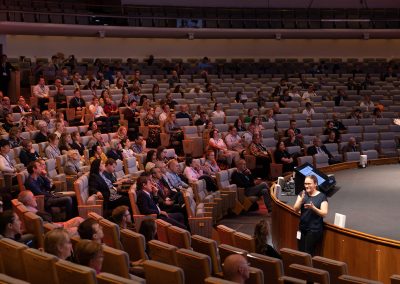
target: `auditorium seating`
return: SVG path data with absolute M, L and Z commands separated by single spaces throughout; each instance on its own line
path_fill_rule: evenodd
M 146 283 L 149 284 L 170 284 L 168 283 L 184 284 L 185 280 L 184 273 L 182 269 L 178 267 L 166 264 L 151 260 L 147 260 L 144 262 L 144 266 L 146 278 Z
M 348 274 L 348 270 L 347 265 L 346 263 L 329 259 L 319 256 L 314 256 L 312 259 L 313 267 L 316 268 L 325 270 L 329 272 L 330 282 L 331 284 L 339 283 L 338 277 L 342 275 Z
M 292 276 L 293 276 L 291 272 L 290 265 L 293 264 L 298 264 L 311 267 L 312 265 L 312 259 L 310 254 L 291 249 L 286 248 L 282 248 L 280 251 L 281 254 L 284 267 L 285 275 Z
M 264 277 L 265 283 L 270 283 L 275 284 L 279 283 L 279 280 L 284 274 L 282 261 L 278 259 L 259 254 L 255 253 L 250 253 L 248 256 L 248 260 L 251 266 L 262 270 L 264 274 Z
M 54 268 L 54 264 L 58 261 L 57 257 L 40 251 L 35 249 L 26 249 L 23 253 L 23 261 L 26 271 L 27 277 L 27 281 L 32 284 L 49 283 L 57 283 L 58 279 Z

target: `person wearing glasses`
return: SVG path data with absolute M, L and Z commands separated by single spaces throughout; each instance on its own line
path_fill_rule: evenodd
M 324 193 L 318 191 L 318 181 L 315 175 L 306 176 L 304 183 L 305 189 L 298 196 L 294 206 L 294 210 L 301 213 L 300 218 L 299 231 L 297 234 L 299 249 L 301 251 L 314 255 L 317 245 L 321 242 L 323 234 L 323 218 L 327 216 L 328 212 L 328 203 L 327 198 Z

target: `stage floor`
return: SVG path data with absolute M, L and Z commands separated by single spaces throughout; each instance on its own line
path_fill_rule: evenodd
M 346 214 L 346 228 L 352 229 L 377 236 L 396 240 L 400 240 L 400 164 L 393 165 L 371 166 L 364 169 L 355 169 L 340 171 L 335 173 L 337 186 L 341 188 L 328 198 L 329 206 L 329 213 L 324 222 L 333 223 L 335 213 Z M 295 201 L 295 197 L 290 197 L 282 196 L 281 200 L 287 200 L 289 205 L 293 205 Z

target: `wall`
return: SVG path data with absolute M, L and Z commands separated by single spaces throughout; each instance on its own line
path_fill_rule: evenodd
M 197 39 L 193 40 L 179 39 L 155 39 L 133 38 L 110 38 L 82 37 L 47 36 L 35 36 L 7 35 L 4 44 L 4 52 L 10 57 L 16 57 L 23 55 L 33 58 L 38 57 L 48 57 L 60 51 L 67 55 L 74 54 L 78 58 L 86 57 L 135 58 L 144 58 L 152 54 L 156 57 L 173 58 L 199 58 L 205 56 L 212 58 L 280 58 L 284 57 L 291 58 L 302 58 L 339 57 L 344 58 L 355 57 L 359 58 L 374 57 L 383 57 L 390 58 L 398 56 L 400 48 L 400 39 L 375 39 L 371 40 L 341 39 L 324 40 L 320 39 L 288 39 L 284 40 L 264 39 Z

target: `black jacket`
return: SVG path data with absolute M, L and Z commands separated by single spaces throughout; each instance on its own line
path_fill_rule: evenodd
M 90 174 L 89 179 L 89 194 L 92 195 L 98 193 L 96 192 L 101 192 L 103 196 L 103 207 L 107 207 L 107 203 L 109 199 L 110 195 L 110 191 L 107 185 L 107 184 L 99 174 Z
M 238 186 L 236 187 L 245 188 L 245 189 L 255 185 L 253 176 L 250 174 L 247 175 L 241 172 L 237 171 L 235 171 L 232 175 L 232 183 L 236 184 Z

